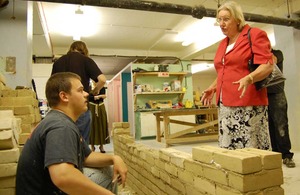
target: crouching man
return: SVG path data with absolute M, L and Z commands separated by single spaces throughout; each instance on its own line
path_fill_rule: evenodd
M 33 195 L 60 194 L 66 194 L 93 195 L 97 194 L 106 195 L 116 194 L 116 189 L 113 189 L 113 181 L 125 184 L 127 168 L 120 156 L 101 153 L 92 152 L 82 137 L 75 123 L 79 116 L 87 110 L 88 106 L 88 93 L 85 92 L 79 76 L 76 74 L 67 72 L 53 74 L 46 83 L 46 98 L 51 109 L 43 120 L 38 124 L 25 144 L 21 155 L 18 164 L 16 180 L 16 195 L 22 195 L 29 194 Z M 88 178 L 96 178 L 98 185 Z M 85 168 L 90 167 L 91 169 Z

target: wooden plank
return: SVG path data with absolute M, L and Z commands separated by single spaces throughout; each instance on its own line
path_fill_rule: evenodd
M 169 136 L 170 130 L 170 124 L 169 117 L 167 116 L 163 116 L 164 118 L 164 136 L 166 140 Z
M 158 113 L 156 116 L 155 114 L 156 120 L 156 128 L 157 126 L 156 140 L 159 142 L 161 142 L 161 133 L 160 120 L 160 116 Z
M 189 137 L 190 136 L 186 137 L 181 137 L 169 139 L 166 139 L 165 142 L 167 145 L 177 143 L 195 142 L 204 141 L 213 141 L 218 140 L 218 133 L 214 133 L 216 134 L 210 134 L 208 135 L 204 134 L 200 134 Z
M 199 125 L 185 130 L 174 133 L 169 135 L 169 139 L 175 138 L 189 133 L 202 129 L 212 126 L 215 126 L 213 125 L 218 124 L 218 120 L 213 120 L 215 121 L 212 121 L 202 124 Z
M 189 115 L 193 115 L 210 114 L 217 114 L 217 108 L 212 108 L 208 109 L 177 109 L 163 110 L 152 113 L 155 115 L 158 113 L 162 116 L 172 116 Z
M 179 125 L 193 126 L 198 126 L 199 124 L 189 122 L 176 120 L 174 119 L 170 119 L 170 123 L 181 124 Z

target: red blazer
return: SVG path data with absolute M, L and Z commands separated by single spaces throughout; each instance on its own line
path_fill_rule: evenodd
M 249 25 L 245 25 L 236 42 L 233 48 L 229 52 L 225 54 L 229 39 L 228 37 L 224 38 L 221 42 L 217 50 L 216 55 L 214 59 L 214 63 L 217 74 L 217 80 L 216 101 L 218 105 L 220 98 L 220 94 L 222 90 L 222 103 L 226 106 L 247 106 L 268 105 L 267 92 L 265 88 L 258 91 L 253 84 L 249 85 L 244 96 L 240 99 L 241 91 L 238 91 L 239 84 L 232 84 L 232 82 L 237 81 L 250 73 L 248 67 L 248 61 L 251 57 L 251 52 L 249 43 L 247 35 L 248 30 L 250 27 Z M 267 64 L 268 62 L 273 63 L 270 43 L 266 33 L 258 28 L 252 28 L 250 32 L 251 32 L 252 49 L 254 54 L 254 64 Z

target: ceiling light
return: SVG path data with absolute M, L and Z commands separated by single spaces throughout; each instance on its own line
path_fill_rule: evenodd
M 78 34 L 74 34 L 73 37 L 73 41 L 80 41 L 81 40 L 81 36 Z
M 194 74 L 198 72 L 204 71 L 214 67 L 214 64 L 211 62 L 200 62 L 202 63 L 194 64 L 192 65 L 191 70 L 192 74 Z
M 80 7 L 79 5 L 77 10 L 75 10 L 75 14 L 83 14 L 83 12 L 80 8 Z
M 194 42 L 191 40 L 187 40 L 182 42 L 182 46 L 188 46 Z
M 74 39 L 78 39 L 80 34 L 80 37 L 88 37 L 94 35 L 98 31 L 99 27 L 98 23 L 101 17 L 99 11 L 95 7 L 89 6 L 75 6 L 65 5 L 61 4 L 56 10 L 46 13 L 46 16 L 51 14 L 51 17 L 46 17 L 50 19 L 48 19 L 47 24 L 50 32 L 58 33 L 69 37 L 73 37 Z M 76 34 L 73 33 L 76 32 Z
M 225 37 L 220 29 L 220 27 L 215 25 L 216 21 L 215 18 L 204 17 L 200 20 L 196 20 L 188 27 L 177 35 L 176 40 L 178 42 L 182 42 L 182 46 L 188 46 L 194 43 L 195 43 L 195 48 L 199 49 L 203 49 L 219 41 Z

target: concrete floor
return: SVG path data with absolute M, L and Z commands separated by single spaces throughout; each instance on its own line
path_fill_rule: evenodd
M 296 167 L 294 168 L 288 168 L 284 165 L 282 166 L 283 170 L 284 179 L 284 183 L 282 186 L 285 192 L 285 195 L 300 195 L 300 151 L 291 151 L 294 152 L 294 162 L 296 163 Z M 172 148 L 189 153 L 191 153 L 193 147 L 201 145 L 205 145 L 218 146 L 218 142 L 202 142 L 200 143 L 179 144 L 178 144 L 170 146 Z M 136 141 L 144 144 L 154 148 L 165 148 L 166 146 L 164 143 L 160 143 L 155 140 L 143 140 L 141 141 Z M 107 153 L 113 153 L 113 140 L 111 140 L 111 144 L 105 145 L 104 147 Z M 99 152 L 99 149 L 95 150 Z

